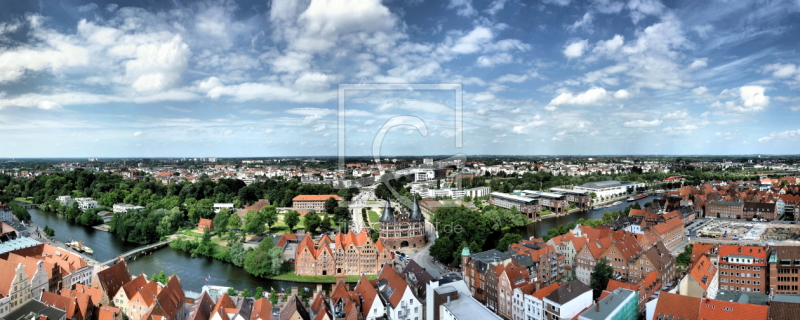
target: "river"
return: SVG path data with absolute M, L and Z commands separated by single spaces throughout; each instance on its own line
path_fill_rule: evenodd
M 239 290 L 248 289 L 252 292 L 259 286 L 267 290 L 284 288 L 288 291 L 291 286 L 314 289 L 315 285 L 311 284 L 269 280 L 252 276 L 241 268 L 219 260 L 205 257 L 192 257 L 186 252 L 168 247 L 166 247 L 128 262 L 128 266 L 132 274 L 137 275 L 143 273 L 149 276 L 162 270 L 168 274 L 174 273 L 178 275 L 184 290 L 199 292 L 206 283 L 219 286 L 233 287 Z M 98 261 L 106 261 L 112 259 L 122 253 L 141 245 L 121 241 L 110 233 L 66 221 L 55 213 L 34 209 L 29 209 L 32 219 L 42 229 L 46 225 L 55 230 L 55 239 L 62 242 L 83 241 L 84 245 L 93 249 L 94 253 L 93 258 Z M 526 239 L 532 236 L 540 237 L 552 228 L 582 219 L 596 219 L 602 217 L 604 212 L 621 210 L 634 203 L 623 200 L 622 204 L 601 210 L 578 212 L 565 216 L 547 219 L 522 227 L 515 228 L 510 231 L 518 233 Z M 656 198 L 651 196 L 638 201 L 643 208 L 644 204 Z M 331 285 L 325 285 L 326 289 Z
M 558 227 L 562 225 L 567 225 L 572 222 L 575 222 L 582 218 L 586 220 L 597 219 L 602 218 L 603 214 L 608 211 L 623 211 L 627 206 L 635 204 L 632 202 L 628 202 L 623 198 L 622 204 L 598 210 L 576 212 L 565 216 L 550 218 L 521 227 L 511 229 L 511 231 L 520 234 L 525 239 L 532 237 L 540 237 L 546 234 L 550 229 Z M 652 196 L 647 197 L 636 201 L 643 209 L 645 203 L 654 201 L 658 197 Z
M 251 293 L 259 286 L 266 290 L 285 288 L 288 292 L 292 286 L 307 287 L 311 290 L 315 290 L 315 285 L 311 284 L 269 280 L 252 276 L 241 268 L 219 260 L 205 257 L 197 257 L 193 258 L 186 252 L 168 247 L 166 247 L 128 262 L 131 274 L 136 275 L 143 273 L 149 276 L 163 270 L 168 275 L 174 273 L 178 275 L 184 290 L 200 292 L 203 285 L 208 284 L 219 286 L 233 287 L 238 290 L 249 289 Z M 93 249 L 94 253 L 93 258 L 98 261 L 106 261 L 112 259 L 122 253 L 141 245 L 121 241 L 113 234 L 77 224 L 71 223 L 54 213 L 35 209 L 28 209 L 33 221 L 41 228 L 47 225 L 55 231 L 55 239 L 62 242 L 67 242 L 72 240 L 81 241 L 87 246 Z

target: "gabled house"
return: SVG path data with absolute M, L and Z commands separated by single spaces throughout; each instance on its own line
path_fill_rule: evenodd
M 689 271 L 680 282 L 679 289 L 679 293 L 682 295 L 701 298 L 706 297 L 711 299 L 715 298 L 718 291 L 719 281 L 717 274 L 717 269 L 705 255 L 703 255 L 694 263 Z
M 385 264 L 378 278 L 377 285 L 379 296 L 386 308 L 387 318 L 393 320 L 423 318 L 423 307 L 419 300 L 413 295 L 412 291 L 396 271 L 392 268 L 390 264 Z

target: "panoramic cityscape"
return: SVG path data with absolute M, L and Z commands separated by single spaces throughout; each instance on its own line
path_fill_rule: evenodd
M 0 320 L 454 320 L 477 319 L 530 320 L 787 320 L 800 318 L 800 51 L 800 1 L 680 1 L 642 0 L 352 0 L 7 1 L 0 18 Z

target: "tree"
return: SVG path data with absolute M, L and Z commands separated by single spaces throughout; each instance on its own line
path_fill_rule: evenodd
M 682 266 L 688 266 L 691 261 L 691 257 L 693 248 L 693 244 L 688 244 L 684 249 L 684 251 L 677 256 L 676 259 L 676 264 Z
M 227 295 L 230 296 L 237 296 L 237 294 L 234 288 L 233 287 L 229 287 L 227 291 Z
M 217 227 L 215 228 L 218 232 L 222 232 L 226 230 L 226 227 L 228 223 L 229 210 L 227 208 L 223 208 L 214 216 L 213 221 L 213 225 Z
M 320 227 L 321 223 L 321 219 L 319 214 L 314 211 L 311 211 L 306 214 L 304 218 L 306 231 L 309 232 L 313 233 L 314 232 Z
M 248 273 L 258 276 L 268 276 L 280 274 L 281 264 L 282 262 L 281 257 L 283 250 L 279 247 L 275 247 L 271 240 L 267 240 L 265 241 L 261 241 L 255 249 L 248 251 L 244 266 Z
M 228 228 L 235 229 L 240 229 L 242 226 L 242 222 L 241 218 L 238 214 L 234 213 L 230 214 L 227 220 L 227 224 Z
M 255 290 L 255 292 L 253 296 L 257 299 L 263 297 L 263 292 L 264 292 L 263 288 L 259 286 Z
M 332 225 L 331 217 L 326 215 L 323 215 L 321 220 L 320 222 L 320 226 L 321 230 L 327 230 L 331 229 Z
M 328 213 L 329 214 L 334 214 L 334 211 L 337 206 L 338 208 L 338 201 L 333 197 L 329 197 L 324 203 L 324 212 Z
M 247 252 L 243 246 L 243 242 L 239 241 L 235 241 L 230 247 L 229 253 L 230 253 L 231 262 L 235 265 L 240 267 L 244 265 L 245 260 L 247 256 Z
M 249 210 L 245 216 L 245 225 L 244 230 L 248 233 L 259 235 L 265 231 L 265 219 L 264 215 L 257 211 Z
M 24 208 L 16 203 L 12 202 L 8 203 L 9 206 L 12 210 L 13 215 L 17 217 L 20 221 L 27 221 L 31 219 L 31 217 L 28 211 Z
M 213 247 L 214 245 L 211 240 L 211 232 L 207 229 L 206 229 L 197 247 L 194 251 L 195 254 L 206 256 L 213 256 Z
M 43 230 L 46 236 L 51 238 L 55 236 L 55 231 L 47 225 L 46 225 Z
M 335 220 L 339 224 L 345 223 L 349 221 L 351 219 L 351 215 L 349 209 L 345 207 L 336 207 L 334 210 L 334 214 L 333 216 Z
M 169 280 L 169 279 L 165 274 L 163 270 L 159 271 L 161 272 L 155 274 L 151 276 L 151 281 L 155 281 L 165 285 Z
M 497 246 L 497 250 L 504 252 L 507 251 L 510 245 L 518 242 L 522 241 L 522 236 L 518 234 L 514 233 L 507 233 L 500 239 Z
M 252 297 L 251 293 L 250 293 L 249 289 L 246 288 L 242 291 L 241 296 L 244 297 Z
M 278 220 L 278 218 L 277 211 L 275 206 L 266 206 L 261 209 L 260 214 L 261 214 L 263 218 L 263 222 L 265 223 L 268 228 L 275 224 Z
M 300 222 L 300 216 L 298 212 L 294 210 L 291 210 L 284 214 L 284 223 L 288 226 L 290 231 Z
M 610 266 L 609 261 L 604 257 L 602 257 L 595 266 L 591 278 L 591 286 L 593 290 L 593 296 L 595 300 L 598 299 L 602 292 L 607 286 L 609 280 L 613 278 L 614 270 L 612 266 Z
M 273 289 L 270 293 L 269 299 L 271 303 L 273 306 L 277 305 L 278 301 L 278 297 L 279 298 L 277 293 L 276 290 Z

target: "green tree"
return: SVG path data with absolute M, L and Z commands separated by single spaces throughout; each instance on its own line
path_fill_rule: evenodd
M 227 295 L 230 296 L 237 296 L 237 294 L 234 288 L 233 287 L 229 287 L 227 291 Z
M 12 210 L 13 215 L 17 217 L 20 221 L 27 221 L 31 219 L 31 217 L 28 211 L 24 208 L 16 203 L 12 202 L 8 203 L 9 206 Z
M 518 242 L 522 241 L 522 236 L 518 234 L 514 233 L 507 233 L 500 239 L 497 246 L 497 250 L 504 252 L 507 251 L 510 245 Z
M 304 219 L 306 231 L 312 233 L 314 232 L 320 227 L 321 223 L 321 219 L 319 214 L 313 211 L 309 211 L 305 216 Z
M 688 244 L 684 249 L 684 251 L 677 256 L 676 259 L 676 264 L 682 266 L 688 266 L 691 261 L 691 257 L 693 248 L 693 244 Z
M 591 278 L 591 285 L 593 292 L 594 299 L 598 299 L 602 292 L 607 287 L 609 280 L 613 278 L 614 272 L 613 268 L 605 257 L 602 257 L 597 263 L 594 268 Z
M 260 214 L 261 214 L 263 218 L 263 222 L 265 223 L 268 228 L 275 224 L 278 220 L 278 216 L 277 211 L 275 206 L 265 206 L 260 210 Z
M 55 236 L 55 231 L 47 225 L 46 225 L 43 230 L 43 231 L 47 237 L 51 238 Z
M 245 216 L 245 224 L 244 230 L 248 233 L 259 235 L 263 233 L 265 229 L 264 215 L 257 211 L 249 210 Z
M 226 227 L 228 223 L 228 220 L 230 211 L 226 208 L 222 208 L 214 217 L 213 220 L 213 224 L 216 228 L 214 229 L 218 232 L 223 232 L 228 229 Z
M 248 273 L 258 276 L 268 276 L 280 274 L 281 262 L 282 248 L 276 247 L 274 245 L 268 238 L 266 241 L 261 241 L 255 249 L 248 251 L 244 266 Z
M 351 219 L 351 215 L 349 209 L 346 207 L 336 207 L 334 210 L 334 214 L 333 216 L 335 220 L 338 224 L 343 224 L 341 223 L 347 222 Z
M 338 201 L 333 197 L 329 197 L 324 203 L 324 211 L 328 214 L 334 214 L 334 211 L 337 206 L 338 208 Z
M 212 257 L 213 253 L 213 247 L 214 245 L 211 240 L 211 232 L 207 229 L 206 229 L 197 247 L 194 251 L 195 254 Z
M 174 233 L 183 223 L 183 213 L 176 207 L 172 207 L 174 208 L 166 212 L 166 213 L 159 223 L 157 229 L 158 233 L 162 236 L 170 235 Z
M 159 271 L 161 272 L 152 275 L 150 280 L 158 282 L 162 284 L 166 284 L 169 280 L 169 279 L 165 274 L 163 270 Z
M 252 297 L 251 293 L 250 293 L 249 289 L 246 288 L 242 291 L 241 296 L 244 297 Z
M 247 256 L 247 252 L 243 246 L 243 242 L 239 241 L 235 241 L 230 247 L 229 253 L 230 253 L 231 262 L 235 265 L 240 267 L 244 265 L 245 260 Z M 266 240 L 269 241 L 269 239 Z
M 332 225 L 331 217 L 326 215 L 323 215 L 320 222 L 320 226 L 321 230 L 327 230 L 331 229 Z
M 241 218 L 238 214 L 234 213 L 230 214 L 227 220 L 227 224 L 228 228 L 236 229 L 240 229 L 242 226 L 242 222 Z
M 276 290 L 273 289 L 270 293 L 269 299 L 271 303 L 273 306 L 277 305 L 278 301 L 278 297 L 279 298 L 277 293 Z
M 263 292 L 264 292 L 263 288 L 259 286 L 255 290 L 255 292 L 253 296 L 257 299 L 263 297 Z
M 298 212 L 294 210 L 290 210 L 285 214 L 284 215 L 284 223 L 288 226 L 290 231 L 300 222 L 300 216 Z

